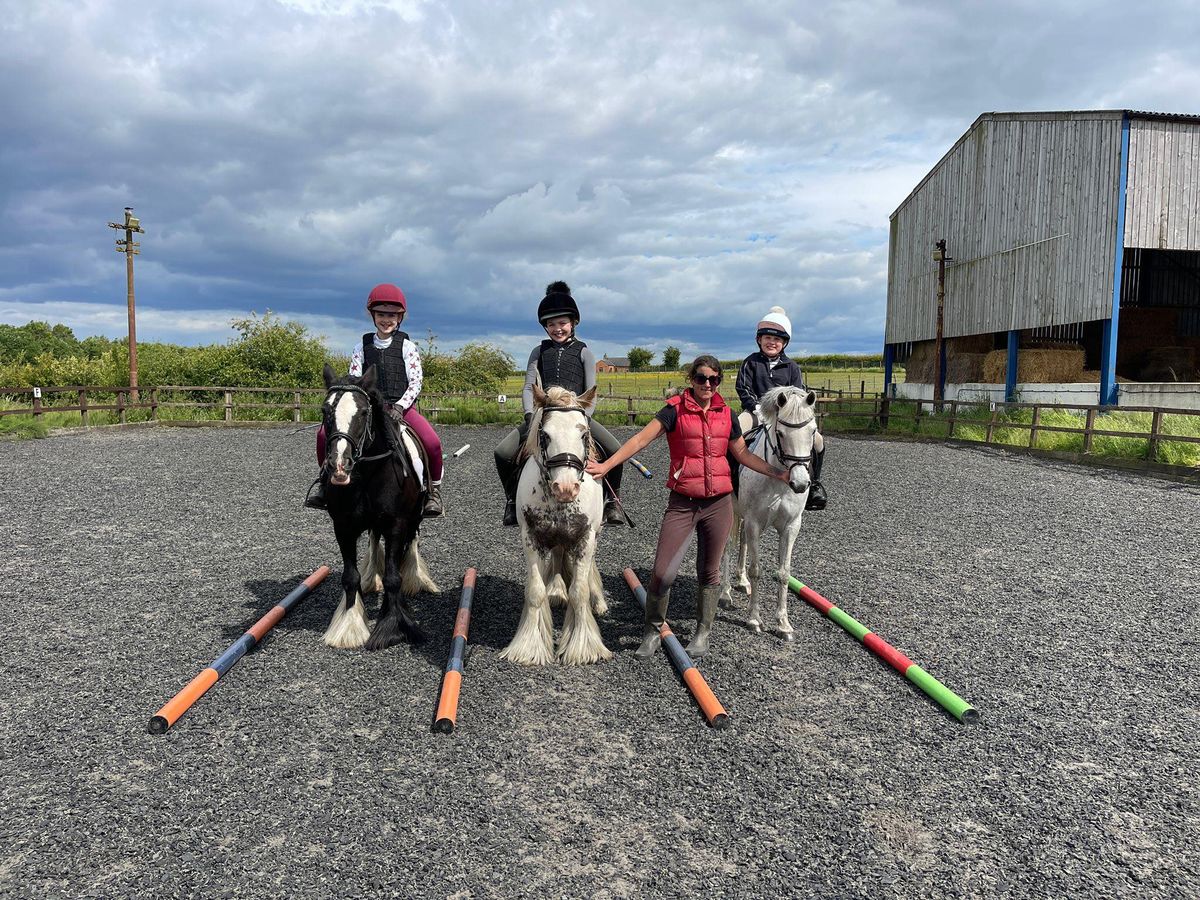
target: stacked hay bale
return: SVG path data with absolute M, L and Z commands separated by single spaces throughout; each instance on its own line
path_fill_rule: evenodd
M 1025 384 L 1070 383 L 1081 381 L 1086 357 L 1082 348 L 1062 348 L 1058 349 L 1026 349 L 1019 352 L 1016 382 Z M 1007 360 L 1007 350 L 996 350 L 987 354 L 983 364 L 983 381 L 994 384 L 1002 384 L 1006 382 Z

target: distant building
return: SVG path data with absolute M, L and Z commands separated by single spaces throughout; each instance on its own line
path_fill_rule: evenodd
M 597 373 L 613 373 L 626 372 L 630 371 L 630 362 L 628 358 L 610 358 L 606 357 L 597 361 L 596 366 Z
M 983 113 L 891 215 L 885 365 L 907 362 L 907 392 L 932 392 L 938 324 L 936 241 L 946 241 L 942 382 L 950 382 L 948 400 L 960 385 L 981 388 L 1003 383 L 1008 398 L 1016 393 L 1017 372 L 1033 371 L 1035 361 L 1071 352 L 1077 361 L 1075 377 L 1031 377 L 1027 383 L 1074 382 L 1083 402 L 1129 403 L 1152 390 L 1150 383 L 1196 381 L 1200 350 L 1200 116 L 1116 110 L 1074 112 Z

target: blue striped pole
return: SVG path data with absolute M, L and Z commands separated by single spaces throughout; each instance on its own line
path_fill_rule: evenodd
M 152 717 L 149 724 L 149 733 L 158 734 L 165 733 L 181 715 L 185 712 L 225 674 L 277 624 L 289 610 L 323 581 L 330 571 L 329 566 L 321 566 L 315 571 L 258 621 L 208 666 L 203 670 Z
M 442 733 L 452 733 L 455 728 L 459 696 L 464 667 L 464 654 L 468 637 L 473 595 L 476 579 L 476 569 L 472 567 L 465 571 L 448 662 L 444 674 L 437 712 L 434 724 L 434 731 Z
M 724 728 L 728 723 L 728 714 L 665 621 L 660 630 L 662 644 L 667 655 L 697 702 L 710 725 L 715 728 Z M 628 586 L 644 610 L 646 602 L 646 592 L 631 567 L 626 567 L 623 574 Z

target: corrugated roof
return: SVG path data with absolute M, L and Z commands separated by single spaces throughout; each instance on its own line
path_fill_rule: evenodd
M 1120 109 L 1102 110 L 1010 112 L 988 112 L 980 114 L 971 125 L 937 162 L 896 208 L 889 218 L 893 218 L 915 195 L 940 167 L 943 163 L 968 137 L 984 120 L 1015 120 L 1042 121 L 1056 119 L 1115 119 L 1127 116 L 1138 119 L 1187 122 L 1200 122 L 1200 114 L 1169 113 Z

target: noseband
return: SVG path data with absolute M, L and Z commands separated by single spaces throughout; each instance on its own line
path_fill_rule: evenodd
M 336 430 L 326 435 L 328 445 L 331 449 L 335 440 L 340 438 L 346 441 L 351 449 L 349 462 L 351 468 L 360 462 L 378 459 L 391 454 L 385 453 L 367 457 L 362 456 L 363 451 L 370 446 L 374 438 L 373 427 L 373 404 L 371 396 L 366 390 L 354 385 L 345 385 L 331 389 L 326 399 L 336 394 L 354 393 L 363 396 L 367 402 L 367 415 L 364 433 L 360 441 L 345 431 Z M 334 454 L 327 452 L 325 466 L 330 467 Z
M 813 457 L 811 453 L 805 456 L 793 456 L 782 451 L 782 443 L 779 428 L 799 429 L 805 427 L 813 421 L 812 419 L 802 423 L 793 423 L 784 421 L 780 418 L 776 418 L 773 424 L 773 428 L 769 430 L 766 437 L 767 445 L 781 462 L 788 466 L 789 471 L 799 465 L 804 465 L 808 471 L 811 479 L 812 473 L 812 463 Z M 774 445 L 770 439 L 772 430 L 774 434 Z
M 549 446 L 549 436 L 539 425 L 538 442 L 540 451 L 537 461 L 542 474 L 543 482 L 549 485 L 551 469 L 564 467 L 574 469 L 578 474 L 578 480 L 582 482 L 587 462 L 590 457 L 590 441 L 583 436 L 583 457 L 568 452 L 560 453 L 550 457 L 545 457 Z M 553 412 L 569 412 L 584 413 L 586 422 L 586 414 L 580 407 L 552 407 L 548 406 L 542 408 L 543 417 L 547 414 Z

